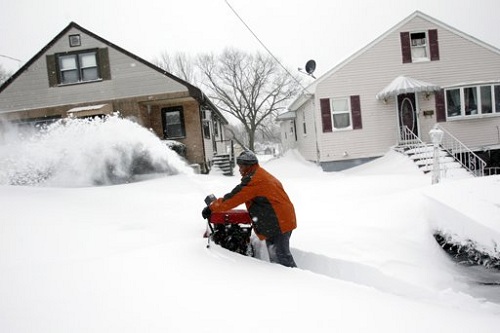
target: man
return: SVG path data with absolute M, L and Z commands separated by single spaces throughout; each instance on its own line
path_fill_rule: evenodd
M 257 157 L 249 149 L 238 155 L 237 162 L 241 176 L 241 183 L 223 197 L 215 200 L 201 212 L 205 219 L 212 213 L 229 210 L 245 202 L 245 204 L 253 222 L 253 227 L 256 234 L 261 240 L 265 240 L 271 262 L 280 264 L 289 267 L 297 267 L 289 247 L 289 240 L 291 236 L 292 230 L 296 228 L 296 217 L 294 207 L 279 181 L 259 165 Z

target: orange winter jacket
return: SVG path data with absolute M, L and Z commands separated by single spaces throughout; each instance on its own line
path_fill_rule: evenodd
M 277 179 L 257 164 L 256 164 L 247 175 L 242 178 L 240 184 L 222 198 L 215 200 L 210 206 L 211 212 L 219 212 L 228 210 L 236 207 L 244 202 L 253 222 L 254 231 L 261 240 L 291 231 L 296 228 L 296 217 L 294 207 L 282 185 Z

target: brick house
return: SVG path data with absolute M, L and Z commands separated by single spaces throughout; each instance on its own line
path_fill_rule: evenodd
M 185 156 L 189 163 L 198 164 L 204 173 L 210 170 L 214 156 L 226 153 L 232 142 L 225 139 L 225 126 L 229 123 L 215 106 L 200 89 L 76 24 L 72 22 L 0 87 L 0 117 L 4 120 L 20 123 L 45 123 L 70 116 L 77 117 L 87 117 L 107 115 L 117 111 L 124 117 L 132 118 L 145 127 L 151 129 L 161 139 L 178 141 L 186 146 Z

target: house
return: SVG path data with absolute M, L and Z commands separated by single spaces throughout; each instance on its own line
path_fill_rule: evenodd
M 132 118 L 145 127 L 150 129 L 161 139 L 180 142 L 186 147 L 185 156 L 188 162 L 199 166 L 203 172 L 209 172 L 214 156 L 228 153 L 231 142 L 225 139 L 225 126 L 229 123 L 201 90 L 76 24 L 72 22 L 0 87 L 0 115 L 1 119 L 22 124 L 34 124 L 45 123 L 68 117 L 91 117 L 107 115 L 118 111 L 124 117 Z
M 308 160 L 318 163 L 326 171 L 338 171 L 369 161 L 383 155 L 390 149 L 410 141 L 432 142 L 429 132 L 437 125 L 449 137 L 479 156 L 490 166 L 500 166 L 498 157 L 500 145 L 500 50 L 460 31 L 421 12 L 416 11 L 378 38 L 310 84 L 289 106 L 287 112 L 278 116 L 284 149 L 296 149 Z M 455 148 L 449 148 L 455 156 L 462 154 Z

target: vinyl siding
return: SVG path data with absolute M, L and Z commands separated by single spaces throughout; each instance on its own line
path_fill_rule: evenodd
M 73 28 L 60 38 L 23 73 L 4 90 L 0 102 L 0 111 L 12 111 L 37 108 L 104 100 L 112 100 L 116 99 L 161 94 L 172 92 L 187 92 L 187 88 L 181 84 L 167 77 L 159 72 L 99 41 L 83 33 L 77 29 Z M 84 50 L 97 48 L 108 48 L 111 71 L 111 79 L 98 82 L 91 82 L 73 85 L 49 87 L 46 56 L 61 52 Z M 69 34 L 81 34 L 81 46 L 72 48 L 68 47 L 68 38 Z
M 315 138 L 316 136 L 316 132 L 313 113 L 314 105 L 313 101 L 309 99 L 302 107 L 297 110 L 297 133 L 298 141 L 296 146 L 306 160 L 313 161 L 317 161 L 316 142 Z M 305 113 L 305 117 L 307 133 L 304 133 L 302 124 L 304 117 L 303 119 Z M 319 132 L 321 129 L 319 127 Z
M 317 84 L 315 95 L 315 119 L 318 129 L 321 129 L 321 114 L 318 101 L 323 98 L 344 97 L 360 95 L 363 128 L 359 130 L 335 130 L 330 133 L 317 132 L 321 151 L 321 161 L 330 161 L 380 156 L 398 142 L 398 127 L 397 108 L 395 98 L 390 98 L 386 104 L 376 99 L 375 95 L 390 83 L 393 79 L 402 74 L 442 86 L 447 86 L 467 82 L 474 82 L 500 80 L 500 55 L 498 51 L 475 42 L 470 37 L 456 33 L 440 25 L 417 16 L 347 61 Z M 431 29 L 438 29 L 440 60 L 436 61 L 417 62 L 404 64 L 402 61 L 400 31 L 427 31 Z M 451 121 L 441 124 L 468 145 L 475 146 L 488 143 L 492 144 L 497 141 L 496 131 L 500 123 L 500 117 L 487 117 L 489 118 Z M 422 139 L 428 141 L 428 132 L 435 122 L 435 115 L 426 119 L 420 112 L 419 122 Z M 428 101 L 422 96 L 417 96 L 417 105 L 420 110 L 435 110 L 433 94 Z

